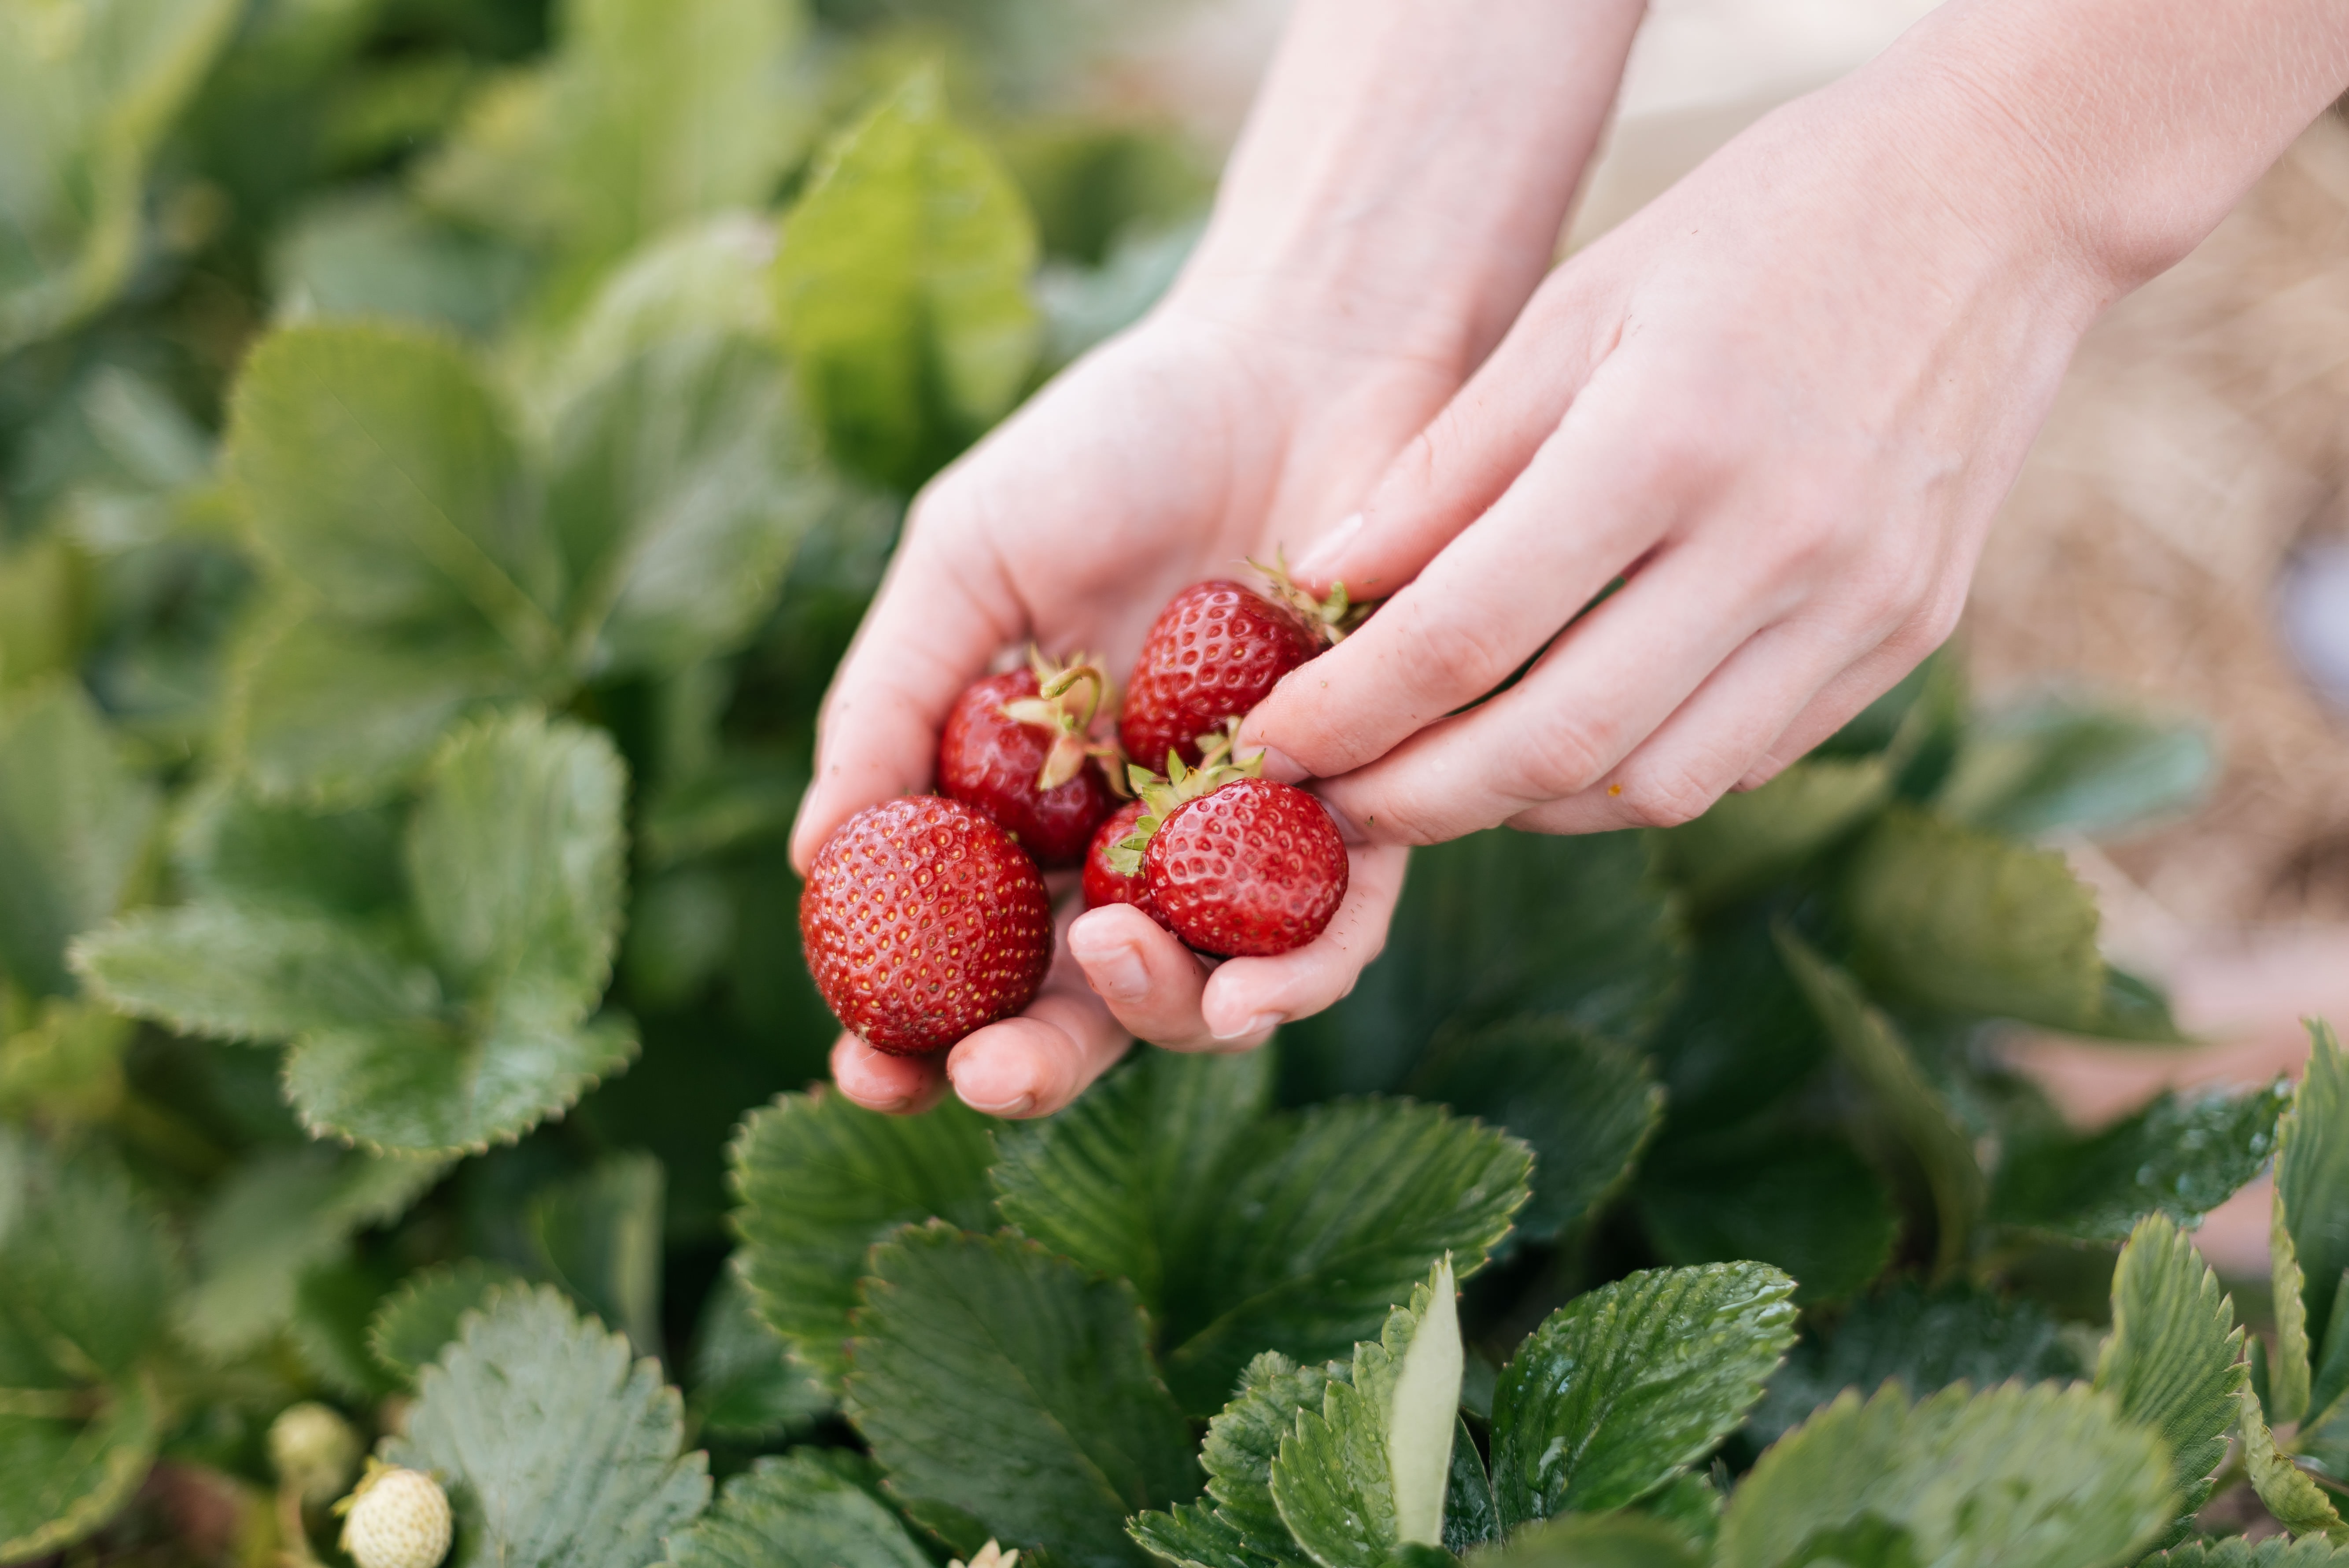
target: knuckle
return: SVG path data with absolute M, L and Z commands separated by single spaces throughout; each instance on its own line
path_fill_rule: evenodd
M 1607 769 L 1609 749 L 1605 734 L 1572 721 L 1556 719 L 1534 727 L 1519 738 L 1520 755 L 1516 773 L 1522 797 L 1528 802 L 1548 801 L 1577 794 L 1595 784 Z
M 1627 813 L 1637 825 L 1656 828 L 1670 828 L 1682 825 L 1702 816 L 1723 792 L 1721 787 L 1685 769 L 1676 768 L 1651 771 L 1644 769 L 1622 781 Z

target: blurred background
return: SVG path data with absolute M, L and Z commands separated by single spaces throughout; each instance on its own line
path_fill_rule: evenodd
M 209 727 L 249 570 L 225 539 L 210 469 L 225 388 L 253 336 L 272 322 L 347 313 L 427 318 L 482 344 L 523 399 L 592 294 L 647 242 L 690 228 L 718 248 L 772 243 L 752 217 L 794 189 L 817 134 L 921 57 L 942 58 L 957 112 L 999 146 L 1039 216 L 1049 368 L 1143 311 L 1182 261 L 1281 23 L 1282 0 L 820 0 L 744 23 L 745 8 L 632 7 L 605 0 L 120 0 L 88 5 L 0 0 L 0 687 L 75 658 L 114 720 L 159 765 L 186 758 Z M 1977 697 L 1993 703 L 2077 689 L 2204 724 L 2210 745 L 2159 764 L 2204 775 L 2198 807 L 2067 851 L 2103 892 L 2113 956 L 2170 985 L 2180 1022 L 2207 1046 L 2134 1053 L 2018 1037 L 2012 1047 L 2085 1124 L 2137 1103 L 2158 1083 L 2256 1082 L 2302 1057 L 2301 1014 L 2349 1018 L 2349 123 L 2328 114 L 2188 262 L 2116 309 L 2090 335 L 1990 544 L 1961 641 Z M 1654 0 L 1611 133 L 1561 245 L 1587 243 L 1769 108 L 1862 64 L 1927 8 L 1923 0 Z M 887 528 L 836 531 L 793 565 L 788 602 L 745 665 L 743 702 L 760 699 L 761 671 L 821 667 L 877 572 Z M 712 948 L 695 923 L 729 919 L 686 872 L 648 884 L 626 962 L 640 993 L 692 989 L 677 955 Z M 2212 1218 L 2205 1248 L 2230 1274 L 2262 1266 L 2264 1191 Z M 793 792 L 778 789 L 739 820 L 680 816 L 679 834 L 769 831 Z M 775 678 L 786 707 L 812 687 Z

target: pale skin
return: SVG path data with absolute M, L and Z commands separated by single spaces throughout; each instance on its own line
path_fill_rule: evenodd
M 799 865 L 855 810 L 929 785 L 937 729 L 953 697 L 1006 648 L 1091 649 L 1121 672 L 1174 591 L 1284 548 L 1302 581 L 1385 601 L 1361 632 L 1287 679 L 1241 728 L 1272 777 L 1311 779 L 1351 843 L 1351 888 L 1328 932 L 1290 954 L 1208 965 L 1132 908 L 1062 912 L 1053 975 L 1033 1006 L 930 1058 L 891 1058 L 843 1036 L 832 1057 L 841 1092 L 877 1110 L 914 1112 L 951 1088 L 978 1109 L 1017 1118 L 1058 1110 L 1140 1038 L 1174 1050 L 1243 1050 L 1343 995 L 1382 943 L 1409 847 L 1503 824 L 1550 833 L 1677 823 L 1776 774 L 1897 681 L 1951 631 L 1982 543 L 2080 336 L 2104 307 L 2182 257 L 2349 80 L 2349 14 L 2334 0 L 1951 0 L 1870 66 L 1761 121 L 1617 230 L 1552 272 L 1551 247 L 1611 99 L 1640 7 L 1621 0 L 1300 0 L 1198 251 L 1171 295 L 1143 323 L 1079 363 L 922 493 L 891 573 L 829 695 L 792 851 Z M 1575 614 L 1617 576 L 1629 583 L 1587 617 Z M 1477 704 L 1529 658 L 1527 677 Z

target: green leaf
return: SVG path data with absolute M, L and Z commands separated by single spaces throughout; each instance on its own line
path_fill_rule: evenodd
M 1700 907 L 1714 907 L 1756 891 L 1797 868 L 1861 824 L 1890 798 L 1890 767 L 1881 756 L 1853 759 L 1816 758 L 1796 763 L 1757 790 L 1725 795 L 1699 819 L 1657 835 L 1659 871 Z
M 1958 1013 L 2009 1017 L 2063 1029 L 2092 1025 L 2100 1014 L 2105 969 L 2096 947 L 2097 913 L 2093 894 L 2075 878 L 2060 854 L 2037 851 L 1909 809 L 1889 814 L 1858 847 L 1842 889 L 1846 918 L 1857 944 L 1854 967 L 1873 985 L 1925 1005 Z
M 264 798 L 326 807 L 365 805 L 413 783 L 427 767 L 440 740 L 460 718 L 481 708 L 526 695 L 535 683 L 512 652 L 484 627 L 461 622 L 415 628 L 357 627 L 304 614 L 285 615 L 257 631 L 240 661 L 232 693 L 226 739 L 248 784 Z
M 578 1316 L 557 1292 L 508 1287 L 492 1293 L 482 1310 L 463 1319 L 460 1339 L 422 1372 L 404 1436 L 383 1444 L 389 1462 L 435 1471 L 447 1486 L 460 1527 L 451 1567 L 639 1568 L 701 1511 L 710 1493 L 704 1455 L 682 1453 L 682 1402 L 649 1358 L 631 1363 L 626 1341 Z
M 163 1413 L 150 1385 L 140 1379 L 102 1389 L 88 1417 L 58 1418 L 40 1414 L 30 1401 L 10 1399 L 14 1391 L 0 1387 L 0 1561 L 16 1563 L 42 1559 L 95 1532 L 125 1505 L 148 1475 L 155 1457 Z
M 1189 1497 L 1199 1484 L 1188 1429 L 1145 1351 L 1144 1321 L 1129 1285 L 1098 1277 L 1019 1238 L 972 1236 L 936 1222 L 905 1232 L 873 1253 L 847 1384 L 846 1408 L 903 1499 L 955 1509 L 978 1520 L 1008 1547 L 1050 1545 L 1055 1561 L 1089 1567 L 1140 1561 L 1123 1529 L 1129 1515 Z
M 1847 1393 L 1767 1451 L 1733 1493 L 1723 1520 L 1715 1560 L 1720 1568 L 1766 1568 L 1809 1562 L 1927 1563 L 1956 1568 L 2077 1568 L 2125 1563 L 2168 1517 L 2168 1457 L 2152 1433 L 2122 1422 L 2107 1398 L 2081 1387 L 2007 1385 L 1976 1396 L 1961 1385 L 1912 1407 L 1903 1390 L 1889 1387 L 1864 1404 Z
M 338 191 L 306 204 L 269 251 L 270 284 L 281 317 L 388 317 L 443 327 L 479 337 L 490 335 L 516 303 L 528 281 L 527 262 L 515 249 L 459 226 L 437 221 L 400 192 L 364 189 Z
M 180 1328 L 198 1348 L 221 1358 L 252 1348 L 289 1322 L 295 1309 L 297 1286 L 306 1271 L 341 1258 L 356 1233 L 397 1219 L 444 1172 L 447 1163 L 437 1160 L 377 1159 L 313 1144 L 258 1153 L 235 1170 L 213 1194 L 197 1221 L 193 1233 L 194 1284 L 177 1304 Z
M 2290 1081 L 2280 1078 L 2271 1088 L 2235 1096 L 2218 1090 L 2185 1099 L 2166 1091 L 2138 1112 L 2097 1133 L 2081 1138 L 2060 1132 L 2013 1147 L 2002 1162 L 1987 1214 L 1992 1222 L 2075 1241 L 2112 1242 L 2127 1237 L 2139 1218 L 2156 1212 L 2191 1224 L 2254 1178 L 2277 1145 L 2277 1118 L 2292 1099 Z
M 596 1083 L 626 1068 L 637 1052 L 634 1023 L 618 1015 L 605 1015 L 571 1028 L 549 1027 L 523 1019 L 496 1017 L 463 1030 L 424 1025 L 326 1031 L 306 1035 L 286 1052 L 284 1089 L 300 1119 L 315 1136 L 333 1136 L 378 1153 L 439 1154 L 481 1151 L 493 1143 L 512 1142 L 542 1120 L 566 1109 Z
M 652 0 L 570 0 L 556 12 L 560 45 L 545 67 L 508 77 L 477 98 L 419 181 L 427 200 L 485 227 L 562 252 L 585 272 L 692 216 L 763 203 L 802 145 L 792 97 L 779 89 L 788 56 L 803 26 L 802 6 L 756 0 L 711 0 L 683 13 Z
M 1216 1408 L 1252 1355 L 1268 1346 L 1302 1358 L 1329 1358 L 1377 1331 L 1391 1304 L 1407 1295 L 1433 1258 L 1449 1253 L 1464 1278 L 1508 1233 L 1511 1216 L 1526 1202 L 1531 1157 L 1523 1143 L 1433 1106 L 1371 1099 L 1328 1105 L 1261 1124 L 1251 1133 L 1245 1163 L 1225 1173 L 1225 1222 L 1212 1228 L 1194 1265 L 1168 1277 L 1164 1308 L 1167 1378 L 1188 1409 Z
M 451 1264 L 429 1267 L 414 1274 L 383 1299 L 367 1327 L 368 1350 L 381 1365 L 409 1382 L 457 1336 L 464 1314 L 483 1307 L 499 1288 L 521 1284 L 519 1275 L 502 1265 L 469 1257 Z
M 1497 1505 L 1486 1470 L 1464 1416 L 1456 1415 L 1445 1503 L 1443 1545 L 1457 1553 L 1474 1546 L 1499 1541 L 1502 1530 Z
M 1402 1545 L 1442 1543 L 1464 1353 L 1460 1337 L 1453 1273 L 1447 1261 L 1440 1262 L 1407 1304 L 1391 1312 L 1379 1340 L 1356 1346 L 1349 1379 L 1328 1384 L 1320 1410 L 1299 1410 L 1293 1430 L 1282 1439 L 1270 1472 L 1272 1498 L 1293 1539 L 1323 1568 L 1375 1568 Z
M 2306 1281 L 2302 1294 L 2308 1326 L 2322 1337 L 2311 1345 L 2312 1361 L 2334 1359 L 2330 1326 L 2340 1314 L 2336 1299 L 2349 1264 L 2349 1064 L 2332 1028 L 2321 1020 L 2310 1020 L 2311 1054 L 2292 1106 L 2278 1125 L 2276 1145 L 2276 1212 Z
M 1025 286 L 1038 257 L 1035 230 L 1018 190 L 985 146 L 949 119 L 937 71 L 918 70 L 827 149 L 798 205 L 788 214 L 774 273 L 782 337 L 799 367 L 808 399 L 843 460 L 883 483 L 908 492 L 1002 414 L 1021 390 L 1038 349 L 1039 320 Z
M 604 386 L 665 341 L 712 333 L 772 338 L 776 327 L 769 273 L 778 247 L 778 225 L 769 218 L 730 210 L 664 234 L 633 253 L 602 284 L 531 389 L 539 424 L 551 430 L 564 423 L 574 402 Z
M 105 303 L 126 283 L 140 256 L 148 161 L 232 29 L 241 9 L 231 0 L 64 0 L 59 4 L 0 10 L 0 356 L 72 324 Z
M 2349 1548 L 2336 1547 L 2325 1540 L 2313 1538 L 2294 1541 L 2282 1536 L 2271 1536 L 2255 1542 L 2242 1538 L 2190 1542 L 2143 1560 L 2140 1568 L 2331 1568 L 2333 1564 L 2349 1563 Z
M 1889 1263 L 1899 1216 L 1883 1182 L 1847 1145 L 1830 1136 L 1803 1134 L 1754 1150 L 1682 1154 L 1653 1161 L 1640 1173 L 1633 1201 L 1658 1253 L 1668 1263 L 1683 1265 L 1748 1260 L 1774 1264 L 1795 1279 L 1797 1304 L 1841 1300 L 1865 1287 Z
M 2244 1469 L 2263 1506 L 2280 1522 L 2295 1533 L 2322 1534 L 2337 1542 L 2349 1543 L 2349 1528 L 2323 1488 L 2288 1457 L 2279 1451 L 2257 1393 L 2247 1385 L 2239 1391 L 2237 1429 Z
M 547 511 L 575 584 L 572 614 L 582 675 L 673 671 L 738 645 L 771 602 L 797 542 L 831 502 L 833 487 L 798 407 L 783 366 L 770 347 L 749 337 L 703 330 L 655 343 L 570 403 L 555 432 Z
M 101 718 L 78 686 L 60 681 L 40 686 L 0 714 L 0 970 L 34 995 L 63 995 L 73 989 L 65 954 L 69 938 L 108 918 L 124 899 L 140 867 L 158 807 L 154 789 L 127 768 Z
M 766 1446 L 811 1426 L 829 1409 L 832 1403 L 812 1377 L 791 1359 L 786 1343 L 759 1319 L 750 1295 L 737 1269 L 730 1266 L 722 1272 L 701 1312 L 692 1358 L 688 1408 L 700 1430 L 716 1438 L 759 1442 Z
M 1795 1336 L 1794 1281 L 1758 1263 L 1639 1272 L 1577 1298 L 1555 1313 L 1523 1344 L 1503 1371 L 1493 1406 L 1493 1483 L 1505 1527 L 1564 1512 L 1602 1512 L 1634 1503 L 1704 1458 L 1741 1421 Z
M 1657 1023 L 1642 1042 L 1667 1092 L 1664 1145 L 1754 1122 L 1812 1079 L 1832 1053 L 1826 1029 L 1778 948 L 1766 912 L 1748 907 L 1710 921 L 1698 934 L 1689 960 L 1685 983 L 1671 1012 Z
M 399 814 L 383 808 L 319 813 L 267 803 L 243 790 L 214 786 L 183 803 L 173 845 L 174 866 L 190 896 L 196 901 L 266 911 L 363 918 L 387 913 L 400 904 L 405 892 L 399 857 Z
M 678 1568 L 933 1568 L 932 1559 L 918 1547 L 895 1515 L 864 1491 L 806 1454 L 759 1459 L 750 1470 L 728 1481 L 716 1505 L 691 1527 L 669 1540 L 665 1562 Z
M 606 733 L 524 712 L 475 724 L 453 736 L 437 758 L 408 836 L 408 868 L 420 924 L 443 975 L 463 995 L 517 1016 L 566 1028 L 592 1011 L 608 979 L 623 913 L 626 769 Z
M 1665 1522 L 1629 1514 L 1569 1516 L 1531 1524 L 1513 1536 L 1503 1550 L 1475 1558 L 1477 1568 L 1702 1568 L 1704 1558 L 1680 1532 Z
M 632 1152 L 606 1156 L 586 1172 L 534 1194 L 523 1221 L 547 1274 L 600 1317 L 621 1326 L 637 1354 L 657 1357 L 661 1353 L 660 1308 L 663 1202 L 667 1179 L 661 1162 L 650 1154 Z
M 1780 953 L 1825 1026 L 1839 1057 L 1872 1097 L 1885 1119 L 1915 1155 L 1931 1190 L 1937 1217 L 1939 1263 L 1946 1269 L 1966 1255 L 1973 1226 L 1986 1202 L 1986 1184 L 1968 1130 L 1930 1083 L 1889 1019 L 1868 1001 L 1850 976 L 1819 957 L 1786 928 L 1777 932 Z
M 1271 1493 L 1271 1468 L 1282 1440 L 1294 1431 L 1299 1412 L 1322 1409 L 1327 1387 L 1350 1377 L 1350 1363 L 1303 1367 L 1278 1352 L 1266 1352 L 1250 1362 L 1230 1403 L 1211 1421 L 1200 1458 L 1207 1472 L 1207 1499 L 1163 1512 L 1144 1512 L 1129 1522 L 1129 1532 L 1139 1544 L 1164 1560 L 1201 1568 L 1299 1568 L 1308 1561 L 1280 1516 Z
M 845 1367 L 843 1346 L 869 1249 L 905 1223 L 937 1217 L 968 1230 L 988 1223 L 989 1122 L 949 1098 L 923 1117 L 897 1118 L 869 1112 L 827 1088 L 784 1096 L 747 1118 L 730 1150 L 740 1266 L 762 1319 L 792 1346 L 795 1357 L 836 1391 Z
M 1963 1285 L 1928 1291 L 1913 1282 L 1902 1282 L 1855 1301 L 1822 1341 L 1816 1328 L 1794 1347 L 1748 1422 L 1746 1433 L 1757 1447 L 1775 1441 L 1847 1388 L 1866 1397 L 1891 1379 L 1921 1397 L 1960 1381 L 1977 1387 L 2081 1377 L 2087 1370 L 2066 1341 L 2062 1326 L 2037 1303 L 2027 1298 L 2006 1299 Z
M 140 1365 L 153 1346 L 179 1283 L 160 1221 L 119 1171 L 88 1155 L 63 1161 L 23 1134 L 0 1126 L 0 1560 L 14 1562 L 47 1555 L 90 1533 L 113 1514 L 144 1479 L 153 1458 L 163 1414 Z
M 2242 1360 L 2243 1331 L 2232 1325 L 2232 1304 L 2189 1240 L 2168 1217 L 2156 1213 L 2139 1222 L 2120 1253 L 2112 1285 L 2113 1326 L 2097 1361 L 2095 1386 L 2116 1396 L 2122 1418 L 2158 1433 L 2173 1459 L 2170 1484 L 2178 1515 L 2196 1513 L 2212 1491 L 2209 1477 L 2225 1455 L 2227 1436 L 2246 1378 Z
M 431 971 L 407 954 L 388 934 L 369 932 L 318 913 L 282 913 L 198 903 L 172 909 L 141 909 L 78 940 L 70 951 L 71 964 L 97 996 L 121 1012 L 161 1022 L 182 1033 L 254 1041 L 281 1041 L 315 1030 L 358 1027 L 387 1019 L 419 1020 L 431 1016 L 441 1003 L 440 986 Z
M 469 358 L 450 343 L 421 331 L 374 324 L 320 323 L 280 329 L 254 347 L 236 385 L 226 453 L 261 549 L 338 619 L 377 625 L 474 617 L 494 628 L 526 666 L 542 666 L 560 650 L 550 614 L 560 590 L 559 564 L 532 506 L 523 464 L 500 403 Z
M 2189 807 L 2202 797 L 2216 774 L 2218 758 L 2210 735 L 2199 723 L 2161 723 L 2063 696 L 2047 696 L 1978 718 L 1938 799 L 1940 809 L 1961 821 L 2018 837 L 2035 837 L 2061 828 L 2094 834 L 2108 833 Z
M 1257 1135 L 1269 1102 L 1271 1054 L 1205 1055 L 1142 1051 L 1058 1116 L 1006 1128 L 998 1137 L 998 1155 L 990 1174 L 1003 1218 L 1049 1247 L 1097 1271 L 1128 1279 L 1148 1309 L 1162 1311 L 1170 1281 L 1195 1272 L 1212 1230 L 1231 1223 L 1232 1212 L 1221 1183 L 1236 1153 L 1246 1153 Z
M 1516 1014 L 1553 1014 L 1605 1039 L 1643 1039 L 1671 1000 L 1683 975 L 1682 934 L 1673 898 L 1650 870 L 1649 841 L 1633 832 L 1567 837 L 1495 830 L 1415 851 L 1382 956 L 1364 970 L 1354 992 L 1321 1015 L 1283 1027 L 1281 1040 L 1282 1099 L 1294 1105 L 1349 1093 L 1395 1091 L 1405 1082 L 1442 1027 L 1475 1028 Z
M 1517 1217 L 1517 1233 L 1527 1240 L 1552 1241 L 1581 1222 L 1622 1186 L 1663 1117 L 1664 1090 L 1652 1080 L 1646 1058 L 1560 1020 L 1525 1016 L 1442 1041 L 1410 1082 L 1413 1096 L 1450 1106 L 1523 1140 L 1535 1152 L 1531 1200 Z

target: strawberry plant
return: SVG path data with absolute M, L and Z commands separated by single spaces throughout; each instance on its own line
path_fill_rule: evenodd
M 2111 832 L 2190 799 L 2209 762 L 2199 732 L 2054 697 L 1981 712 L 1939 660 L 1785 777 L 1678 830 L 1568 841 L 1489 832 L 1418 854 L 1385 954 L 1348 999 L 1246 1057 L 1137 1053 L 1063 1113 L 1037 1122 L 869 1114 L 820 1084 L 853 952 L 810 975 L 783 833 L 808 773 L 813 711 L 919 484 L 1061 361 L 1146 305 L 1206 190 L 1176 144 L 1145 126 L 1071 118 L 1050 96 L 1082 7 L 636 1 L 0 1 L 0 1561 L 843 1568 L 1383 1568 L 1387 1564 L 2322 1564 L 2349 1550 L 2349 1066 L 2319 1027 L 2303 1084 L 2158 1099 L 2103 1130 L 2076 1130 L 1997 1051 L 2006 1023 L 2144 1044 L 2179 1037 L 2158 988 L 2106 962 L 2094 900 L 2043 837 Z M 1076 789 L 1051 860 L 1084 858 L 1088 897 L 1154 903 L 1144 861 L 1223 852 L 1194 773 L 1111 815 L 1093 678 L 1048 667 L 984 687 L 940 768 L 957 796 L 884 809 L 987 841 L 1003 882 L 949 889 L 1012 954 L 972 984 L 990 1013 L 1035 983 L 1047 897 L 1003 817 Z M 1354 612 L 1223 584 L 1182 597 L 1124 716 L 1182 757 Z M 2266 1168 L 2276 1173 L 2273 1280 L 2220 1282 L 2191 1245 L 2196 1221 Z M 1322 920 L 1341 856 L 1299 896 Z M 1160 913 L 1206 922 L 1200 884 Z

